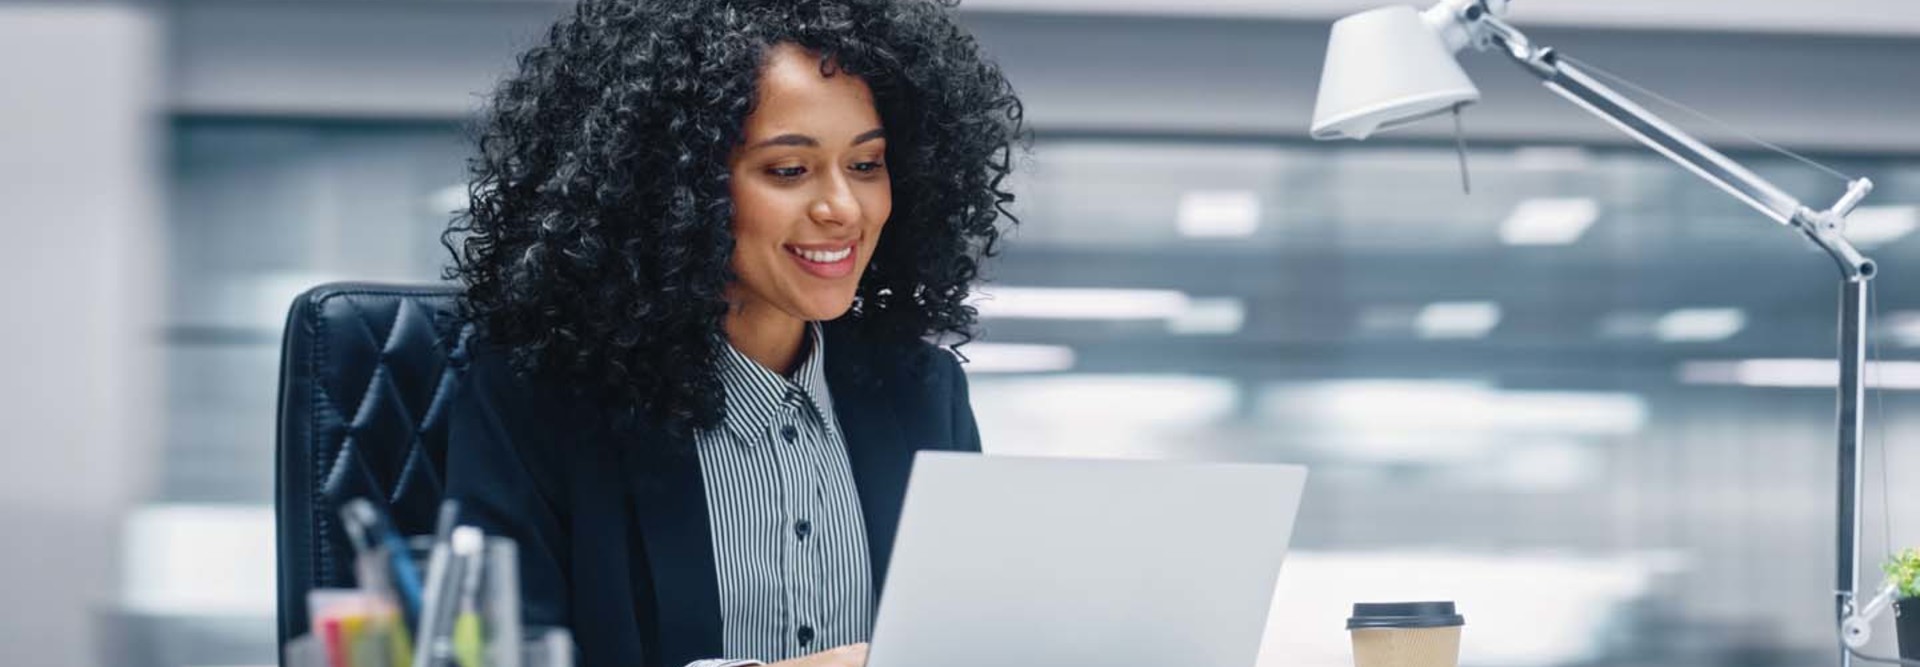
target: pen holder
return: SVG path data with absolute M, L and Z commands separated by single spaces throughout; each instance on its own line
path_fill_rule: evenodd
M 441 566 L 452 568 L 436 591 L 430 583 L 422 598 L 435 595 L 438 599 L 423 599 L 423 612 L 415 630 L 416 656 L 414 667 L 464 666 L 479 663 L 491 667 L 521 667 L 524 659 L 517 546 L 510 538 L 485 536 L 475 570 L 465 564 L 446 563 Z M 417 570 L 432 577 L 434 539 L 430 536 L 418 536 L 408 539 L 409 556 L 416 564 Z
M 569 632 L 563 628 L 527 627 L 526 632 L 528 639 L 521 645 L 519 654 L 521 667 L 573 667 L 576 663 L 574 646 Z M 376 657 L 358 660 L 351 658 L 338 663 L 329 660 L 327 647 L 318 635 L 304 635 L 289 642 L 285 648 L 282 664 L 286 667 L 330 667 L 336 664 L 350 664 L 356 667 L 404 667 L 409 664 L 409 658 L 387 659 Z
M 575 663 L 571 635 L 564 629 L 537 629 L 531 633 L 522 627 L 519 570 L 515 542 L 504 537 L 486 537 L 476 528 L 455 528 L 451 540 L 442 540 L 436 553 L 434 537 L 419 537 L 406 541 L 404 558 L 392 558 L 384 546 L 362 550 L 356 561 L 357 589 L 316 589 L 307 596 L 312 631 L 285 646 L 285 664 L 293 667 L 571 667 Z M 417 610 L 404 612 L 406 596 L 418 596 Z M 421 580 L 410 587 L 397 581 Z M 414 573 L 403 572 L 410 563 Z

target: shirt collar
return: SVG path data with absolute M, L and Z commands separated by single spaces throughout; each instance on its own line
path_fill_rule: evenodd
M 742 442 L 751 445 L 767 437 L 771 427 L 797 405 L 809 409 L 828 434 L 834 434 L 833 406 L 824 371 L 824 339 L 819 322 L 808 322 L 801 363 L 790 378 L 781 376 L 750 359 L 730 343 L 726 345 L 719 368 L 724 392 L 727 415 L 724 425 Z

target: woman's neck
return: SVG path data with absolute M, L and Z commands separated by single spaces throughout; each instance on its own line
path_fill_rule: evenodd
M 804 341 L 806 323 L 774 308 L 767 307 L 733 306 L 724 321 L 724 329 L 731 345 L 754 362 L 782 376 L 790 375 L 798 364 Z

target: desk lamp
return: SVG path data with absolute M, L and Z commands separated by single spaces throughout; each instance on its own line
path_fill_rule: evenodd
M 1454 113 L 1479 99 L 1479 92 L 1453 57 L 1467 47 L 1501 52 L 1549 88 L 1780 224 L 1796 231 L 1831 256 L 1839 269 L 1842 297 L 1839 321 L 1838 464 L 1837 548 L 1835 590 L 1837 620 L 1845 626 L 1840 663 L 1848 666 L 1851 658 L 1919 665 L 1920 661 L 1865 656 L 1856 650 L 1866 643 L 1868 622 L 1885 604 L 1855 609 L 1860 522 L 1861 444 L 1869 286 L 1877 267 L 1842 236 L 1846 217 L 1873 187 L 1867 178 L 1849 180 L 1845 193 L 1824 211 L 1810 208 L 1755 173 L 1665 121 L 1602 83 L 1589 68 L 1532 41 L 1503 19 L 1510 0 L 1440 0 L 1423 12 L 1408 6 L 1384 7 L 1351 15 L 1333 24 L 1310 131 L 1313 139 L 1365 139 L 1376 132 L 1448 112 Z

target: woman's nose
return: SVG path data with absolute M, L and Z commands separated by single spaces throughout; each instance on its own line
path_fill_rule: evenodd
M 837 174 L 822 180 L 823 189 L 813 203 L 809 212 L 813 220 L 818 223 L 843 225 L 858 223 L 861 212 L 859 203 L 852 190 L 850 182 L 844 174 Z

